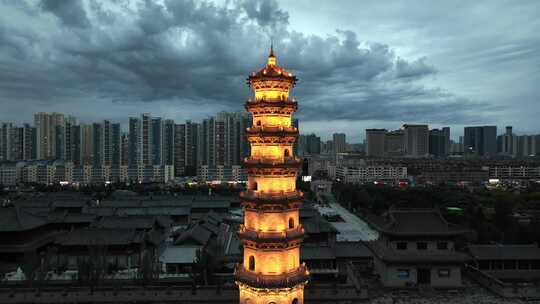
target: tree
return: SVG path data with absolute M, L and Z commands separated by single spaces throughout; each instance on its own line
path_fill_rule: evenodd
M 222 243 L 216 240 L 211 240 L 206 246 L 201 249 L 197 251 L 196 256 L 195 262 L 193 266 L 192 273 L 192 277 L 196 282 L 201 283 L 205 285 L 210 285 L 213 281 L 213 276 L 216 271 L 222 269 L 224 265 L 223 261 L 224 253 L 224 247 Z
M 41 262 L 39 255 L 32 251 L 25 254 L 24 262 L 21 268 L 25 276 L 27 282 L 30 287 L 32 287 L 34 281 L 37 277 L 37 273 L 39 269 Z
M 143 285 L 145 285 L 154 279 L 158 277 L 156 258 L 153 250 L 142 250 L 142 260 L 138 270 L 138 277 Z
M 102 242 L 96 241 L 88 245 L 88 256 L 78 258 L 77 262 L 78 270 L 78 275 L 80 282 L 88 284 L 91 288 L 92 293 L 95 286 L 98 286 L 104 278 L 107 272 L 107 248 Z

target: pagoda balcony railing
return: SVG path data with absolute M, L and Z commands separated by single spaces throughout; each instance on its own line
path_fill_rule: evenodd
M 252 127 L 248 127 L 246 130 L 247 133 L 296 133 L 298 132 L 298 128 L 294 127 L 272 126 L 254 126 Z
M 268 166 L 270 167 L 275 166 L 277 167 L 282 166 L 286 166 L 290 167 L 291 166 L 295 167 L 300 165 L 301 161 L 298 157 L 291 156 L 291 157 L 270 158 L 266 157 L 248 157 L 244 158 L 244 165 L 249 167 L 250 166 Z
M 261 231 L 250 229 L 244 226 L 245 225 L 240 225 L 239 233 L 240 237 L 247 239 L 264 242 L 267 241 L 272 242 L 287 240 L 297 239 L 304 236 L 305 232 L 304 228 L 300 224 L 296 228 L 288 229 L 281 231 Z
M 305 264 L 303 262 L 297 269 L 291 272 L 273 275 L 266 275 L 247 270 L 240 264 L 236 265 L 234 274 L 237 281 L 256 288 L 290 288 L 302 283 L 306 283 L 309 279 L 309 272 Z
M 256 104 L 260 102 L 275 103 L 285 103 L 296 104 L 297 102 L 295 98 L 263 98 L 259 99 L 253 98 L 249 98 L 247 101 L 248 104 Z
M 262 200 L 274 201 L 283 200 L 294 200 L 299 199 L 303 197 L 303 193 L 300 191 L 261 191 L 247 190 L 240 193 L 240 197 L 247 200 L 257 200 L 255 199 Z

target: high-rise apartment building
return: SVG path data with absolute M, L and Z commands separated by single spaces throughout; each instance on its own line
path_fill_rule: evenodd
M 81 145 L 81 159 L 83 165 L 93 165 L 94 162 L 93 159 L 94 150 L 93 145 L 94 141 L 93 140 L 93 125 L 88 124 L 86 125 L 81 125 L 81 132 L 82 136 Z
M 104 125 L 99 123 L 93 123 L 92 126 L 92 165 L 95 167 L 102 167 L 104 163 Z
M 429 154 L 434 156 L 437 157 L 444 157 L 448 154 L 447 150 L 446 150 L 449 145 L 447 143 L 447 136 L 446 138 L 447 133 L 443 130 L 437 129 L 433 129 L 429 131 Z
M 34 122 L 36 130 L 36 156 L 40 159 L 66 159 L 66 147 L 66 124 L 71 125 L 79 124 L 76 118 L 71 116 L 66 116 L 60 113 L 47 113 L 42 112 L 34 114 Z
M 185 163 L 185 170 L 184 174 L 187 174 L 192 176 L 196 175 L 196 167 L 200 164 L 201 156 L 199 153 L 200 151 L 199 147 L 203 144 L 200 142 L 201 136 L 200 132 L 202 128 L 201 129 L 201 124 L 195 123 L 188 120 L 185 124 L 185 147 L 184 149 L 185 155 L 184 159 Z
M 512 126 L 506 126 L 504 134 L 497 136 L 498 152 L 503 155 L 510 156 L 516 156 L 518 148 L 518 143 L 517 136 L 513 133 L 512 128 Z
M 163 120 L 159 117 L 153 117 L 152 120 L 152 131 L 151 129 L 152 137 L 152 146 L 151 150 L 152 152 L 152 165 L 161 165 L 163 161 Z
M 23 130 L 23 148 L 22 146 L 23 152 L 23 160 L 31 160 L 36 159 L 36 128 L 31 126 L 30 124 L 23 124 L 22 128 Z
M 366 129 L 366 132 L 367 156 L 376 157 L 383 157 L 385 154 L 385 144 L 387 129 Z
M 153 139 L 154 127 L 154 120 L 149 113 L 144 113 L 138 118 L 134 117 L 130 117 L 129 122 L 129 150 L 128 157 L 129 166 L 144 165 L 153 165 L 155 160 L 153 156 L 154 152 L 154 143 Z M 161 120 L 156 119 L 156 125 L 160 130 Z M 160 145 L 158 149 L 162 149 Z M 158 140 L 161 139 L 160 135 Z M 159 156 L 157 160 L 160 160 Z
M 385 156 L 392 157 L 401 157 L 405 155 L 405 135 L 403 130 L 396 130 L 394 131 L 386 132 L 385 136 L 384 149 Z
M 74 147 L 74 134 L 71 132 L 75 130 L 74 129 L 71 121 L 66 121 L 64 127 L 64 157 L 63 159 L 67 161 L 73 161 L 73 151 L 72 151 Z
M 1 123 L 0 126 L 0 161 L 5 161 L 12 160 L 11 154 L 12 138 L 11 134 L 12 132 L 13 127 L 12 123 Z
M 484 157 L 495 156 L 497 152 L 497 126 L 476 126 L 472 127 L 464 127 L 464 153 L 468 155 L 473 155 L 480 156 Z
M 121 127 L 120 123 L 115 123 L 111 124 L 111 133 L 109 141 L 111 146 L 110 151 L 111 149 L 112 156 L 110 157 L 111 161 L 111 165 L 116 166 L 117 166 L 121 165 L 122 161 L 122 136 Z
M 444 155 L 446 156 L 450 154 L 450 148 L 451 144 L 450 135 L 450 127 L 443 127 L 442 130 L 444 136 L 445 146 L 444 151 Z
M 11 150 L 10 152 L 11 156 L 11 160 L 23 160 L 24 154 L 24 140 L 25 142 L 24 134 L 24 128 L 20 127 L 13 127 L 10 134 L 11 138 Z
M 298 144 L 299 150 L 298 155 L 302 157 L 304 156 L 311 155 L 316 155 L 321 154 L 321 139 L 313 133 L 312 134 L 304 135 L 300 135 L 298 140 Z
M 153 119 L 149 113 L 145 113 L 141 115 L 140 121 L 141 127 L 140 125 L 140 130 L 138 148 L 139 152 L 138 156 L 139 164 L 146 165 L 152 165 L 154 160 L 152 147 L 153 141 Z
M 70 125 L 68 129 L 68 124 L 66 124 L 66 130 L 69 130 L 69 140 L 66 140 L 69 149 L 65 149 L 70 151 L 66 155 L 66 160 L 73 162 L 74 166 L 79 166 L 82 164 L 83 146 L 83 131 L 80 125 Z
M 129 119 L 128 148 L 128 166 L 136 166 L 139 162 L 139 141 L 141 129 L 140 119 L 135 117 L 130 117 Z
M 185 163 L 186 151 L 186 124 L 174 124 L 174 164 L 175 176 L 180 176 L 184 175 L 185 171 L 186 161 Z
M 51 122 L 50 114 L 41 112 L 34 115 L 34 124 L 36 128 L 36 139 L 37 143 L 36 147 L 38 159 L 48 159 L 52 158 L 52 149 L 51 145 L 52 135 L 52 131 L 50 130 Z
M 129 134 L 121 133 L 121 147 L 120 151 L 121 157 L 120 164 L 123 166 L 128 166 L 129 162 Z
M 404 131 L 405 151 L 407 156 L 414 157 L 424 157 L 428 156 L 429 152 L 429 130 L 428 125 L 419 125 L 405 124 L 403 127 Z
M 175 153 L 174 148 L 175 132 L 175 124 L 173 120 L 168 119 L 164 121 L 163 126 L 163 147 L 162 151 L 163 163 L 165 165 L 174 165 L 174 159 Z
M 334 133 L 333 136 L 333 144 L 334 154 L 346 152 L 346 135 L 343 133 Z
M 16 126 L 11 123 L 0 123 L 0 161 L 6 161 L 29 160 L 35 159 L 35 129 L 28 124 L 25 124 L 21 127 Z
M 200 155 L 199 160 L 202 165 L 215 166 L 216 164 L 216 127 L 216 122 L 214 117 L 210 117 L 201 121 L 200 136 L 200 140 L 199 153 Z

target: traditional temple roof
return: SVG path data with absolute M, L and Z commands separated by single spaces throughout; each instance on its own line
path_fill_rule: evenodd
M 247 80 L 249 84 L 252 80 L 256 80 L 262 78 L 273 78 L 286 80 L 290 81 L 294 84 L 298 79 L 292 73 L 277 65 L 276 58 L 274 54 L 273 47 L 271 47 L 269 56 L 268 57 L 267 65 L 260 70 L 256 72 L 251 73 Z
M 364 259 L 371 258 L 373 255 L 367 246 L 361 242 L 337 242 L 332 246 L 302 246 L 301 251 L 301 260 L 326 260 L 340 258 L 350 259 L 351 258 L 360 258 Z
M 434 209 L 398 209 L 392 208 L 383 216 L 367 215 L 363 218 L 372 226 L 381 233 L 389 235 L 405 237 L 412 236 L 454 236 L 469 233 L 470 230 L 459 227 L 447 222 L 442 216 L 438 210 Z
M 110 217 L 104 217 L 99 221 L 92 225 L 99 228 L 112 229 L 127 229 L 148 230 L 152 229 L 156 225 L 157 225 L 163 228 L 169 227 L 172 223 L 172 221 L 169 217 L 163 216 L 114 216 Z
M 333 226 L 330 223 L 320 216 L 314 216 L 316 217 L 304 218 L 301 219 L 301 223 L 305 230 L 307 235 L 314 234 L 329 233 L 336 234 L 338 233 L 337 229 Z
M 138 232 L 134 230 L 120 229 L 78 229 L 57 238 L 56 243 L 65 246 L 74 246 L 97 245 L 124 245 L 142 243 L 145 238 L 144 232 Z
M 204 227 L 200 225 L 196 225 L 185 231 L 174 241 L 174 245 L 180 245 L 191 244 L 195 243 L 198 245 L 205 246 L 208 242 L 212 236 L 212 232 Z
M 45 218 L 34 215 L 23 210 L 17 207 L 0 207 L 0 232 L 9 232 L 24 231 L 34 229 L 48 224 L 48 222 Z
M 471 259 L 466 253 L 464 253 L 453 251 L 442 251 L 438 252 L 428 251 L 427 252 L 415 250 L 396 250 L 388 245 L 383 241 L 379 239 L 374 241 L 364 242 L 371 250 L 376 257 L 386 262 L 393 263 L 462 263 Z
M 506 245 L 497 244 L 493 245 L 471 245 L 468 247 L 470 253 L 475 259 L 480 260 L 530 260 L 534 259 L 536 260 L 540 260 L 540 248 L 537 244 L 521 245 Z

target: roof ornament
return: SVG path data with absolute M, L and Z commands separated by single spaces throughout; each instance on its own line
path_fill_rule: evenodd
M 276 58 L 274 54 L 273 45 L 273 37 L 271 40 L 270 52 L 267 63 L 268 66 L 275 66 L 276 64 Z
M 273 47 L 273 37 L 271 40 L 271 44 L 269 57 L 275 57 Z

